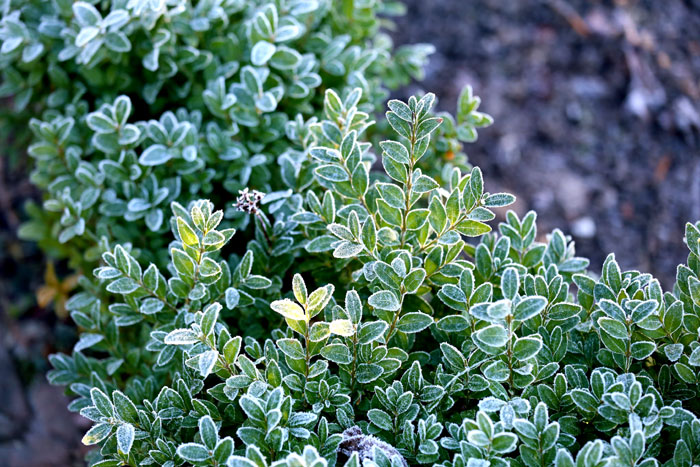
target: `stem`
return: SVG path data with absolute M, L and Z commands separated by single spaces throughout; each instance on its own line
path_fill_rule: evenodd
M 365 209 L 368 213 L 368 215 L 372 217 L 375 222 L 375 226 L 377 224 L 375 214 L 371 211 L 367 202 L 364 194 L 360 194 L 358 198 Z M 345 160 L 341 153 L 341 162 L 340 167 L 341 166 L 348 176 L 352 184 L 353 175 L 347 167 Z
M 262 231 L 269 245 L 273 244 L 272 243 L 269 235 L 267 229 L 266 224 L 267 220 L 261 212 L 260 210 L 256 209 L 255 208 L 255 213 L 254 211 L 255 216 L 259 219 L 261 226 Z
M 406 200 L 405 209 L 402 214 L 401 241 L 400 248 L 403 249 L 405 245 L 407 232 L 407 218 L 411 205 L 412 179 L 415 161 L 416 125 L 417 125 L 416 116 L 414 115 L 411 127 L 411 131 L 409 155 L 408 179 L 405 185 Z
M 631 347 L 631 333 L 629 319 L 628 317 L 626 320 L 627 335 L 628 335 L 626 344 L 625 365 L 625 373 L 628 373 L 632 362 Z
M 355 377 L 356 379 L 357 357 L 357 348 L 358 344 L 357 335 L 357 328 L 353 336 L 353 360 L 351 374 L 351 395 L 354 390 L 356 382 Z
M 417 253 L 422 253 L 435 244 L 446 234 L 456 229 L 456 226 L 466 219 L 477 207 L 481 207 L 482 202 L 478 202 L 472 209 L 460 214 L 458 218 L 448 227 L 440 233 L 434 238 L 431 241 L 420 247 Z
M 150 296 L 156 298 L 160 301 L 166 306 L 171 309 L 171 311 L 177 312 L 177 308 L 168 302 L 164 299 L 158 296 L 154 291 L 150 289 L 145 286 L 141 279 L 136 280 L 136 281 L 142 288 L 148 292 Z M 149 315 L 144 315 L 147 316 Z
M 203 257 L 204 251 L 203 247 L 200 245 L 197 251 L 197 256 L 195 273 L 192 286 L 190 289 L 191 292 L 195 287 L 199 281 L 199 277 L 200 267 Z M 185 306 L 188 306 L 190 302 L 189 294 L 185 301 Z M 207 232 L 204 232 L 205 236 Z
M 310 324 L 307 320 L 305 327 L 304 339 L 305 341 L 305 378 L 308 379 L 310 362 L 311 358 L 309 348 L 309 334 Z
M 200 338 L 200 341 L 206 345 L 212 350 L 217 351 L 218 357 L 217 355 L 217 360 L 221 366 L 227 370 L 232 377 L 238 373 L 227 363 L 222 354 L 218 352 L 218 350 L 215 345 L 210 345 L 210 344 L 205 336 L 204 338 Z
M 403 290 L 401 290 L 401 301 L 399 309 L 396 311 L 393 319 L 391 323 L 387 334 L 386 342 L 388 346 L 388 344 L 395 330 L 402 308 L 404 296 L 403 294 Z
M 509 372 L 508 382 L 509 384 L 509 388 L 512 392 L 513 386 L 513 362 L 512 339 L 513 335 L 512 326 L 512 315 L 508 315 L 506 318 L 506 322 L 508 326 L 508 340 L 507 353 Z

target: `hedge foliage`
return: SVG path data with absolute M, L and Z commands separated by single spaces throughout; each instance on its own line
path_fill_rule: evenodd
M 700 464 L 700 224 L 687 224 L 688 262 L 679 266 L 674 290 L 665 292 L 650 274 L 622 270 L 611 254 L 599 274 L 587 271 L 588 261 L 575 255 L 573 241 L 559 230 L 538 236 L 536 214 L 507 212 L 492 233 L 496 212 L 515 201 L 511 194 L 487 192 L 480 168 L 469 166 L 461 148 L 491 121 L 467 87 L 459 99 L 456 116 L 433 113 L 434 94 L 389 101 L 384 121 L 372 120 L 387 91 L 420 74 L 429 46 L 394 49 L 379 30 L 385 21 L 376 15 L 398 9 L 382 1 L 264 0 L 120 0 L 92 2 L 9 2 L 2 21 L 3 93 L 13 95 L 19 113 L 42 116 L 28 123 L 35 137 L 28 151 L 36 162 L 32 179 L 46 197 L 22 232 L 82 272 L 81 289 L 66 305 L 81 333 L 72 355 L 52 355 L 49 379 L 75 397 L 69 408 L 94 422 L 82 442 L 100 446 L 89 455 L 91 465 L 386 466 L 425 464 L 460 467 L 554 465 L 558 467 L 689 466 Z

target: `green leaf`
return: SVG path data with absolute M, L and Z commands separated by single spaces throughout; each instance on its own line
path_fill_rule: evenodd
M 92 5 L 86 2 L 82 1 L 77 2 L 73 3 L 72 8 L 73 12 L 78 22 L 82 26 L 94 26 L 103 19 L 102 17 L 96 8 Z
M 622 322 L 626 321 L 626 316 L 624 312 L 620 306 L 616 303 L 608 299 L 604 299 L 599 301 L 599 305 L 602 311 L 610 317 L 618 321 Z
M 131 450 L 135 436 L 135 429 L 133 425 L 126 423 L 128 424 L 122 424 L 118 427 L 116 432 L 117 446 L 121 453 L 128 454 Z
M 542 347 L 542 340 L 534 337 L 523 337 L 517 339 L 513 345 L 513 356 L 518 360 L 523 361 L 531 358 L 537 355 Z
M 673 362 L 679 360 L 683 353 L 684 346 L 681 342 L 677 344 L 669 344 L 664 347 L 664 353 L 669 360 Z
M 688 364 L 694 366 L 700 366 L 700 346 L 697 346 L 692 352 L 689 357 L 688 360 Z
M 410 161 L 410 155 L 408 150 L 402 143 L 395 141 L 388 140 L 380 143 L 380 147 L 382 148 L 384 155 L 390 158 L 394 161 L 400 164 L 408 164 Z
M 631 345 L 631 351 L 632 357 L 638 360 L 642 360 L 648 357 L 656 350 L 656 346 L 653 342 L 645 341 L 639 341 L 641 342 L 636 342 Z
M 384 371 L 382 367 L 378 365 L 369 363 L 362 363 L 357 366 L 356 378 L 358 382 L 362 384 L 367 384 L 374 381 L 382 375 Z
M 332 297 L 333 292 L 334 288 L 333 285 L 327 285 L 324 287 L 320 287 L 310 294 L 307 305 L 307 312 L 313 317 L 318 312 L 323 310 L 329 302 Z
M 222 233 L 218 231 L 213 230 L 206 233 L 202 240 L 202 245 L 207 246 L 219 246 L 220 249 L 221 244 L 226 243 L 226 236 Z
M 665 313 L 663 317 L 663 324 L 666 329 L 670 334 L 676 331 L 681 327 L 683 320 L 683 306 L 680 301 L 676 301 L 666 309 Z
M 439 197 L 435 196 L 430 200 L 429 209 L 430 213 L 428 219 L 431 226 L 435 232 L 440 233 L 445 229 L 447 222 L 447 214 L 446 210 Z
M 421 312 L 412 312 L 404 315 L 400 318 L 396 326 L 398 330 L 408 334 L 420 332 L 430 326 L 434 321 L 431 316 Z
M 379 213 L 382 219 L 389 224 L 397 227 L 401 227 L 403 219 L 402 220 L 401 211 L 397 209 L 392 207 L 382 199 L 378 199 L 376 203 Z
M 332 334 L 348 337 L 355 335 L 355 328 L 353 324 L 350 320 L 344 319 L 338 319 L 330 322 L 329 325 L 329 329 Z
M 480 167 L 474 167 L 471 172 L 469 183 L 469 187 L 471 192 L 477 200 L 480 198 L 483 192 L 483 176 Z
M 200 276 L 205 277 L 212 277 L 217 276 L 221 274 L 221 268 L 217 262 L 206 256 L 202 261 L 199 268 L 199 272 Z M 251 280 L 252 276 L 246 281 L 246 285 L 250 287 Z M 268 285 L 270 285 L 269 280 L 265 280 L 266 278 L 262 281 Z M 265 288 L 263 287 L 257 287 L 260 288 Z
M 254 255 L 252 250 L 248 250 L 243 257 L 240 263 L 239 262 L 239 267 L 241 278 L 245 279 L 251 272 L 254 259 Z
M 135 405 L 125 394 L 120 391 L 114 391 L 112 395 L 116 412 L 121 419 L 128 422 L 138 423 L 138 412 Z
M 258 400 L 258 399 L 253 397 L 249 395 L 246 395 L 240 398 L 239 403 L 241 407 L 244 411 L 247 416 L 253 420 L 257 421 L 261 421 L 265 419 L 265 411 Z
M 146 149 L 141 155 L 139 159 L 139 164 L 146 166 L 156 166 L 161 165 L 172 159 L 173 155 L 164 145 L 160 144 L 153 144 Z
M 613 352 L 621 354 L 625 354 L 627 351 L 627 339 L 620 339 L 613 337 L 602 329 L 600 336 L 601 340 L 605 346 Z
M 200 374 L 201 378 L 206 378 L 212 371 L 219 355 L 216 350 L 209 350 L 199 355 L 198 363 L 198 367 Z
M 488 196 L 484 202 L 484 206 L 491 208 L 500 207 L 504 207 L 510 205 L 514 203 L 516 199 L 512 194 L 504 193 L 496 193 Z
M 198 422 L 199 430 L 202 440 L 208 449 L 214 450 L 219 440 L 218 430 L 211 416 L 207 415 L 208 416 L 201 417 Z
M 383 336 L 385 331 L 388 329 L 388 324 L 383 321 L 376 321 L 374 322 L 366 323 L 362 325 L 358 334 L 358 340 L 359 344 L 367 344 L 376 340 Z
M 171 251 L 173 265 L 179 274 L 188 277 L 193 277 L 195 273 L 196 268 L 196 264 L 194 260 L 186 253 L 182 250 L 174 247 Z
M 629 336 L 627 328 L 624 323 L 622 323 L 614 319 L 607 317 L 602 317 L 598 319 L 598 323 L 600 327 L 612 336 L 619 339 L 628 339 Z
M 337 240 L 337 238 L 333 236 L 328 235 L 324 235 L 315 238 L 310 242 L 306 246 L 306 251 L 310 253 L 318 253 L 331 250 L 334 248 L 333 245 Z
M 92 403 L 95 407 L 103 416 L 108 417 L 112 417 L 114 414 L 114 408 L 108 396 L 98 388 L 94 387 L 90 391 L 90 395 Z
M 206 336 L 210 335 L 214 330 L 217 321 L 219 316 L 220 311 L 222 307 L 219 303 L 215 302 L 206 307 L 203 312 L 201 323 L 201 327 L 202 333 Z
M 253 65 L 258 66 L 262 66 L 270 60 L 275 53 L 276 49 L 275 45 L 265 41 L 258 41 L 253 47 L 251 51 L 251 61 Z
M 130 277 L 122 277 L 106 285 L 106 291 L 117 294 L 129 294 L 139 289 L 139 284 Z
M 428 192 L 437 188 L 440 186 L 434 179 L 429 176 L 425 175 L 420 175 L 417 179 L 413 185 L 412 190 L 417 193 L 423 193 Z
M 119 31 L 113 31 L 106 34 L 105 39 L 105 45 L 111 50 L 115 52 L 121 53 L 125 53 L 131 51 L 131 43 L 127 37 L 123 32 Z
M 226 362 L 230 364 L 234 362 L 240 351 L 242 339 L 241 336 L 235 336 L 227 341 L 224 345 L 223 350 L 223 354 Z
M 363 225 L 361 235 L 361 239 L 365 247 L 371 252 L 375 249 L 377 241 L 377 235 L 375 223 L 373 218 L 369 216 Z
M 274 311 L 280 314 L 286 318 L 294 320 L 306 320 L 306 314 L 303 308 L 296 303 L 288 299 L 273 301 L 270 306 Z
M 469 328 L 469 322 L 464 316 L 458 315 L 451 315 L 442 318 L 437 322 L 437 326 L 441 331 L 448 332 L 460 332 L 465 330 Z
M 547 300 L 543 297 L 533 296 L 531 297 L 527 297 L 522 300 L 514 307 L 513 314 L 514 318 L 519 321 L 525 321 L 537 315 L 543 311 L 547 304 Z
M 509 369 L 505 362 L 499 360 L 491 363 L 487 365 L 483 368 L 483 373 L 484 377 L 491 381 L 498 382 L 503 382 L 507 380 L 510 373 Z
M 506 330 L 502 325 L 494 324 L 478 330 L 475 334 L 475 338 L 484 344 L 493 347 L 500 347 L 505 345 L 508 340 L 508 335 Z
M 349 175 L 338 165 L 330 164 L 318 166 L 315 170 L 315 174 L 321 178 L 333 182 L 344 182 L 349 180 Z
M 304 358 L 304 349 L 301 344 L 297 339 L 280 339 L 277 341 L 277 345 L 284 354 L 290 358 L 299 359 Z
M 152 298 L 147 298 L 142 301 L 138 311 L 143 314 L 150 315 L 155 314 L 161 311 L 164 307 L 165 303 L 159 299 L 151 297 Z
M 632 312 L 631 317 L 634 322 L 638 324 L 657 310 L 658 304 L 655 300 L 648 300 L 639 304 L 634 308 Z
M 410 139 L 411 137 L 411 125 L 406 121 L 400 118 L 396 113 L 390 111 L 386 113 L 387 120 L 394 131 L 405 138 Z M 409 163 L 407 159 L 405 163 Z
M 197 443 L 190 442 L 178 446 L 177 451 L 178 456 L 179 456 L 186 461 L 191 462 L 203 462 L 210 458 L 209 450 L 204 445 Z
M 272 281 L 264 276 L 260 276 L 256 274 L 252 274 L 246 278 L 244 282 L 243 280 L 243 285 L 251 289 L 259 290 L 268 288 L 272 285 Z
M 296 300 L 303 305 L 307 304 L 307 299 L 308 295 L 306 286 L 302 276 L 299 274 L 295 274 L 293 278 L 293 292 Z
M 197 334 L 193 331 L 189 329 L 178 329 L 170 332 L 164 339 L 164 343 L 170 345 L 188 345 L 193 344 L 199 341 Z
M 406 220 L 406 228 L 410 231 L 419 230 L 426 222 L 430 213 L 428 209 L 412 209 L 408 214 Z
M 302 58 L 301 54 L 295 50 L 284 46 L 278 46 L 277 49 L 270 59 L 270 65 L 275 68 L 283 70 L 291 70 L 297 67 L 297 65 L 301 62 Z
M 495 452 L 502 453 L 507 453 L 511 452 L 515 449 L 517 444 L 518 438 L 515 434 L 507 432 L 503 432 L 494 436 L 491 444 L 492 448 Z
M 353 361 L 352 356 L 348 347 L 343 344 L 338 343 L 334 344 L 327 345 L 321 349 L 321 355 L 325 358 L 333 362 L 340 364 L 348 364 Z
M 393 430 L 393 424 L 391 416 L 382 410 L 378 409 L 372 409 L 368 411 L 367 416 L 371 423 L 383 430 L 389 431 Z
M 406 205 L 405 197 L 403 191 L 397 185 L 390 183 L 377 183 L 376 186 L 381 196 L 388 205 L 395 208 L 400 209 L 404 209 Z
M 488 225 L 478 221 L 474 220 L 465 220 L 456 225 L 456 229 L 462 234 L 469 237 L 475 237 L 483 235 L 491 231 L 491 227 Z
M 440 348 L 443 355 L 444 360 L 449 364 L 449 366 L 458 371 L 465 371 L 468 367 L 468 363 L 466 359 L 462 353 L 458 349 L 451 345 L 446 343 L 441 343 Z
M 313 342 L 320 342 L 325 340 L 329 337 L 331 333 L 329 323 L 325 322 L 315 322 L 312 326 L 309 332 L 309 339 Z
M 113 119 L 99 111 L 88 114 L 86 121 L 88 127 L 97 133 L 102 134 L 110 134 L 116 131 L 117 124 Z M 38 155 L 42 155 L 48 152 L 49 148 L 53 149 L 53 146 L 48 146 L 46 151 L 37 151 L 41 147 L 35 145 L 33 152 Z
M 408 105 L 399 100 L 393 99 L 387 103 L 388 108 L 393 111 L 396 116 L 403 120 L 407 122 L 412 122 L 413 114 Z
M 428 136 L 442 123 L 443 119 L 438 117 L 433 117 L 424 120 L 419 124 L 416 133 L 416 139 L 419 140 Z
M 99 443 L 110 435 L 112 430 L 112 426 L 108 423 L 98 423 L 91 428 L 82 438 L 82 443 L 85 445 L 93 445 Z
M 577 406 L 585 412 L 590 413 L 595 413 L 599 405 L 598 400 L 587 390 L 575 389 L 570 392 L 571 398 Z
M 517 270 L 514 268 L 508 268 L 503 274 L 501 280 L 501 287 L 504 297 L 510 300 L 514 300 L 518 293 L 520 287 L 519 282 L 519 278 Z
M 104 336 L 100 334 L 92 333 L 83 333 L 78 342 L 75 344 L 74 349 L 75 352 L 79 352 L 86 349 L 91 347 L 104 340 Z
M 225 292 L 225 299 L 226 307 L 230 310 L 234 308 L 239 304 L 241 297 L 241 293 L 236 289 L 232 287 L 228 287 Z
M 691 384 L 696 384 L 698 376 L 696 371 L 694 371 L 688 366 L 680 362 L 676 362 L 673 366 L 674 373 L 677 375 L 680 380 L 686 383 Z
M 382 160 L 382 164 L 385 171 L 388 176 L 394 180 L 404 184 L 407 183 L 408 177 L 409 177 L 407 167 L 404 165 L 388 157 L 384 157 Z
M 355 257 L 364 251 L 364 245 L 356 243 L 346 241 L 342 241 L 338 243 L 333 252 L 333 256 L 336 258 L 351 258 Z
M 418 268 L 411 271 L 403 280 L 402 284 L 404 289 L 406 293 L 411 294 L 415 293 L 422 284 L 427 275 L 425 270 L 421 268 Z
M 384 290 L 375 293 L 369 297 L 368 301 L 369 305 L 373 307 L 381 310 L 392 311 L 398 311 L 401 306 L 399 300 L 393 292 Z

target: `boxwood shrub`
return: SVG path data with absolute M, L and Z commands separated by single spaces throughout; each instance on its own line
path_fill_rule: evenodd
M 84 2 L 7 2 L 2 23 L 3 92 L 13 95 L 18 114 L 31 116 L 33 181 L 44 193 L 43 205 L 28 208 L 33 218 L 21 231 L 83 274 L 80 290 L 65 304 L 81 333 L 72 355 L 53 354 L 48 379 L 74 397 L 69 407 L 93 422 L 82 442 L 99 447 L 88 454 L 90 465 L 365 466 L 394 467 L 421 464 L 461 467 L 554 465 L 558 467 L 691 466 L 700 464 L 700 224 L 687 224 L 688 264 L 678 266 L 677 284 L 668 292 L 649 273 L 622 271 L 612 254 L 595 273 L 575 253 L 573 240 L 558 230 L 538 235 L 536 213 L 503 212 L 515 197 L 487 191 L 480 168 L 468 165 L 461 144 L 476 139 L 476 129 L 492 123 L 468 88 L 460 95 L 455 116 L 433 112 L 434 94 L 388 101 L 385 119 L 374 121 L 389 88 L 419 76 L 429 46 L 394 50 L 379 30 L 396 6 L 382 1 L 263 0 L 136 0 Z

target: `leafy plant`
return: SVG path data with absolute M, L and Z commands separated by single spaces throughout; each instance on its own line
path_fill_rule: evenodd
M 36 236 L 47 250 L 69 255 L 80 277 L 80 290 L 64 304 L 81 333 L 72 355 L 52 354 L 49 380 L 74 396 L 69 408 L 94 422 L 82 442 L 100 446 L 88 455 L 91 465 L 366 466 L 395 467 L 420 464 L 448 466 L 691 466 L 700 463 L 699 375 L 700 359 L 700 224 L 687 224 L 688 262 L 679 267 L 675 289 L 664 292 L 655 278 L 637 271 L 622 271 L 611 254 L 598 275 L 587 272 L 588 260 L 576 256 L 573 241 L 559 230 L 538 236 L 535 213 L 505 212 L 496 232 L 491 227 L 499 209 L 514 202 L 512 194 L 487 192 L 481 170 L 447 154 L 458 150 L 491 120 L 477 110 L 479 100 L 466 88 L 459 100 L 457 117 L 433 113 L 435 95 L 388 101 L 384 136 L 374 128 L 373 109 L 381 94 L 378 83 L 396 76 L 371 41 L 383 3 L 302 1 L 181 3 L 149 1 L 30 5 L 5 13 L 3 54 L 15 67 L 9 73 L 35 72 L 36 82 L 20 78 L 12 93 L 39 92 L 61 62 L 86 83 L 84 91 L 103 92 L 95 109 L 81 92 L 31 123 L 37 139 L 30 149 L 38 164 L 32 179 L 45 190 L 46 201 L 24 233 Z M 130 63 L 144 76 L 141 95 L 127 72 Z M 40 20 L 42 35 L 24 34 Z M 167 103 L 181 92 L 179 111 Z M 60 97 L 33 100 L 39 108 Z M 60 90 L 80 88 L 78 79 Z
M 369 118 L 356 110 L 360 90 L 342 99 L 332 91 L 326 91 L 326 119 L 311 127 L 313 139 L 308 151 L 313 166 L 303 203 L 284 220 L 270 221 L 258 193 L 244 191 L 235 205 L 255 219 L 255 235 L 244 256 L 219 257 L 234 237 L 233 229 L 220 227 L 225 215 L 206 200 L 171 205 L 169 261 L 165 268 L 140 263 L 126 246 L 117 245 L 104 253 L 94 279 L 66 305 L 84 331 L 73 355 L 54 355 L 50 381 L 67 385 L 78 398 L 70 405 L 96 423 L 83 441 L 103 446 L 94 459 L 99 465 L 137 464 L 266 465 L 318 464 L 375 465 L 439 464 L 550 465 L 644 465 L 677 460 L 661 447 L 670 444 L 682 462 L 694 463 L 697 403 L 698 330 L 694 326 L 697 254 L 690 253 L 688 267 L 680 267 L 677 294 L 663 293 L 655 279 L 635 271 L 622 272 L 612 256 L 607 259 L 599 280 L 584 272 L 588 261 L 575 256 L 572 242 L 558 230 L 538 244 L 534 212 L 520 218 L 510 211 L 499 227 L 501 236 L 489 232 L 494 209 L 513 202 L 512 195 L 486 193 L 478 167 L 464 174 L 456 167 L 445 186 L 417 167 L 441 121 L 430 113 L 435 96 L 390 102 L 386 118 L 397 136 L 380 144 L 383 173 L 371 170 L 375 165 L 370 144 L 363 142 Z M 287 262 L 269 265 L 279 244 L 287 244 Z M 700 238 L 697 226 L 688 225 L 687 240 Z M 463 236 L 480 237 L 477 245 L 466 245 Z M 351 115 L 342 126 L 332 116 Z M 305 271 L 288 281 L 287 271 Z
M 67 257 L 73 266 L 88 274 L 106 246 L 100 241 L 130 243 L 147 255 L 164 246 L 169 204 L 209 197 L 222 204 L 249 185 L 269 194 L 267 199 L 298 204 L 301 179 L 280 176 L 280 167 L 305 172 L 308 128 L 319 118 L 325 88 L 341 91 L 361 87 L 364 98 L 358 105 L 365 112 L 374 112 L 386 97 L 386 87 L 394 88 L 413 77 L 420 77 L 431 45 L 406 46 L 395 49 L 380 27 L 388 22 L 377 15 L 398 10 L 385 2 L 334 2 L 330 0 L 222 0 L 198 2 L 155 0 L 87 2 L 20 0 L 6 3 L 0 25 L 0 63 L 4 71 L 0 95 L 12 95 L 16 113 L 11 122 L 21 134 L 30 129 L 34 139 L 28 150 L 36 165 L 31 180 L 47 194 L 42 207 L 30 206 L 28 211 L 33 219 L 19 231 L 23 238 L 35 240 L 54 256 Z M 461 147 L 455 135 L 445 135 L 443 146 Z M 237 226 L 245 226 L 246 217 L 238 215 Z M 151 258 L 163 265 L 165 257 Z M 229 210 L 227 218 L 236 217 L 235 211 Z

